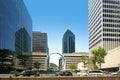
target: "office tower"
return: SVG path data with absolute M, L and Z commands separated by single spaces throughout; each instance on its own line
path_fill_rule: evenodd
M 16 54 L 22 54 L 26 53 L 30 54 L 31 52 L 31 45 L 32 29 L 32 21 L 30 16 L 23 1 L 24 0 L 0 0 L 0 49 L 8 49 L 16 52 Z
M 95 49 L 99 47 L 101 47 L 107 50 L 108 51 L 119 46 L 120 46 L 120 0 L 89 0 L 89 10 L 88 8 L 89 12 L 89 47 L 90 51 Z
M 41 64 L 41 68 L 39 69 L 46 70 L 48 67 L 49 69 L 49 53 L 47 39 L 47 34 L 46 33 L 42 33 L 37 31 L 33 31 L 32 36 L 33 37 L 32 44 L 32 56 L 33 64 L 34 66 L 34 62 L 39 62 Z
M 33 51 L 31 52 L 47 52 L 48 50 L 47 38 L 47 34 L 45 33 L 37 32 L 35 31 L 32 33 L 33 37 L 33 43 L 32 41 Z
M 66 53 L 71 53 L 75 52 L 75 36 L 72 32 L 72 31 L 68 29 L 64 34 L 63 36 L 62 43 L 62 49 L 63 51 L 61 52 Z

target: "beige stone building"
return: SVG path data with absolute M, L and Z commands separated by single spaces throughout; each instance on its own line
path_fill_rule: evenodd
M 78 63 L 80 63 L 80 60 L 81 56 L 85 55 L 88 56 L 88 53 L 84 52 L 81 52 L 77 53 L 70 53 L 72 54 L 68 53 L 63 54 L 64 58 L 62 60 L 62 69 L 65 70 L 70 70 L 70 65 L 73 64 L 75 65 L 76 69 L 78 69 Z
M 33 60 L 32 66 L 34 69 L 34 62 L 37 62 L 37 60 L 40 64 L 41 62 L 40 69 L 41 70 L 46 70 L 47 68 L 47 62 L 48 58 L 47 53 L 41 52 L 33 52 L 32 55 L 32 62 Z
M 115 68 L 119 69 L 120 65 L 120 47 L 116 47 L 118 48 L 115 48 L 109 51 L 108 52 L 107 56 L 105 58 L 105 62 L 106 63 L 102 64 L 102 67 L 101 65 L 102 69 L 115 69 Z

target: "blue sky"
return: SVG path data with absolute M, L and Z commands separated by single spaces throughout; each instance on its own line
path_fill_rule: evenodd
M 33 31 L 39 31 L 45 33 L 47 33 L 48 37 L 48 45 L 50 53 L 59 52 L 57 53 L 62 53 L 62 39 L 63 35 L 67 29 L 69 29 L 75 34 L 76 38 L 76 52 L 88 52 L 88 0 L 24 0 L 26 6 L 29 12 L 33 22 Z M 58 64 L 57 60 L 59 59 L 59 56 L 57 55 L 51 55 L 51 62 Z

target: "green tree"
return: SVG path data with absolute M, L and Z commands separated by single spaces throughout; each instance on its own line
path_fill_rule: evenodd
M 16 57 L 19 59 L 20 63 L 19 63 L 23 68 L 24 70 L 26 67 L 26 61 L 28 61 L 29 57 L 29 55 L 27 55 L 23 54 L 25 55 L 21 54 Z
M 104 63 L 104 58 L 107 54 L 106 50 L 103 48 L 99 47 L 97 50 L 93 50 L 92 53 L 92 55 L 91 60 L 94 66 L 94 68 L 98 68 L 101 69 L 101 64 Z M 98 64 L 99 66 L 100 67 L 97 66 Z
M 50 68 L 52 68 L 55 72 L 58 68 L 58 66 L 56 64 L 52 63 L 50 63 Z
M 85 55 L 84 54 L 81 58 L 81 62 L 83 63 L 84 71 L 85 69 L 86 68 L 88 63 L 89 63 L 88 57 Z
M 39 70 L 41 63 L 40 64 L 37 60 L 35 63 L 34 61 L 34 67 Z
M 5 63 L 7 62 L 11 63 L 12 59 L 11 61 L 12 51 L 8 49 L 1 49 L 0 52 L 0 64 L 1 62 L 0 66 L 2 70 L 4 70 L 6 65 L 7 66 L 10 65 Z
M 70 67 L 71 71 L 74 71 L 76 68 L 75 64 L 70 64 L 69 69 Z
M 105 62 L 104 59 L 107 54 L 106 50 L 103 48 L 99 47 L 98 52 L 97 58 L 97 62 L 99 65 L 100 70 L 101 68 L 101 64 Z

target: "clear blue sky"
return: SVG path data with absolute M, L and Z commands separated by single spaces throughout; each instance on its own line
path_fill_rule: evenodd
M 67 29 L 69 29 L 75 34 L 76 40 L 76 52 L 88 52 L 88 0 L 24 0 L 26 6 L 29 12 L 33 22 L 33 31 L 38 31 L 42 32 L 47 33 L 48 37 L 48 42 L 49 52 L 52 53 L 57 52 L 62 53 L 62 39 L 63 35 Z M 51 58 L 52 58 L 51 61 L 52 62 L 57 64 L 59 63 L 56 63 L 56 60 L 58 60 L 57 55 L 52 55 Z

